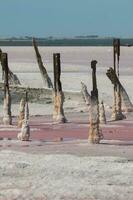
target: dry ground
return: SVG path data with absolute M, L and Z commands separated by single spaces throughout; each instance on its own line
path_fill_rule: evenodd
M 69 123 L 62 125 L 53 124 L 50 116 L 45 116 L 31 117 L 30 121 L 31 129 L 31 141 L 27 142 L 21 142 L 16 140 L 15 138 L 19 130 L 16 126 L 16 118 L 13 119 L 13 127 L 0 127 L 0 136 L 6 138 L 0 141 L 0 200 L 10 200 L 14 199 L 25 200 L 67 200 L 65 199 L 74 200 L 126 200 L 124 199 L 133 200 L 133 178 L 132 174 L 133 170 L 133 126 L 130 118 L 120 122 L 110 122 L 102 127 L 105 138 L 99 145 L 89 145 L 87 140 L 89 127 L 88 126 L 88 118 L 86 113 L 76 113 L 76 115 L 72 114 L 67 114 L 67 118 L 69 119 Z M 63 141 L 59 141 L 62 136 Z M 11 140 L 6 139 L 10 136 Z

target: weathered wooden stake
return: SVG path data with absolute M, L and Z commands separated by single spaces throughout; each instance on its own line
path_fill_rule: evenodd
M 122 114 L 121 105 L 121 100 L 120 89 L 119 84 L 118 86 L 115 82 L 114 87 L 114 104 L 112 110 L 112 119 L 115 120 L 121 120 L 125 118 L 126 117 Z M 115 73 L 118 77 L 119 80 L 119 67 L 120 51 L 120 39 L 114 39 L 113 42 L 113 49 L 114 65 L 114 71 Z
M 53 53 L 53 58 L 54 74 L 54 108 L 53 117 L 54 121 L 58 122 L 59 123 L 65 123 L 67 121 L 64 114 L 63 104 L 64 102 L 64 94 L 62 90 L 62 87 L 60 79 L 61 71 L 60 59 L 60 55 L 59 53 L 55 53 L 54 55 Z
M 101 101 L 100 108 L 99 107 L 100 113 L 100 117 L 99 118 L 100 124 L 106 124 L 106 118 L 104 105 L 103 101 Z
M 4 110 L 3 123 L 6 125 L 10 125 L 12 124 L 11 109 L 11 98 L 9 89 L 8 78 L 8 71 L 9 73 L 8 65 L 8 57 L 7 53 L 2 53 L 1 56 L 1 61 L 2 67 L 4 71 L 4 107 L 3 105 Z
M 88 139 L 90 143 L 94 144 L 98 144 L 103 137 L 102 132 L 99 127 L 99 108 L 98 93 L 96 77 L 96 67 L 97 61 L 95 60 L 94 59 L 91 63 L 92 72 L 92 76 L 93 90 L 91 92 L 91 99 L 90 116 L 90 122 L 89 137 Z
M 126 112 L 132 112 L 133 110 L 133 105 L 129 98 L 129 97 L 126 91 L 120 82 L 120 81 L 115 73 L 114 69 L 112 68 L 110 68 L 108 69 L 106 74 L 109 79 L 111 80 L 112 84 L 116 84 L 117 89 L 119 85 L 120 90 L 120 94 L 122 101 L 122 110 Z
M 18 127 L 20 127 L 21 128 L 24 121 L 25 111 L 25 103 L 26 103 L 24 98 L 22 98 L 20 102 L 19 112 L 18 123 Z
M 42 78 L 43 79 L 44 87 L 51 88 L 53 88 L 53 85 L 51 80 L 50 77 L 49 77 L 45 67 L 44 67 L 42 59 L 38 49 L 37 44 L 35 38 L 33 38 L 33 41 L 32 41 L 36 55 L 37 62 L 39 67 Z
M 87 87 L 82 81 L 81 84 L 81 92 L 84 100 L 87 106 L 90 106 L 91 102 L 91 97 L 89 93 L 88 92 Z
M 29 111 L 28 100 L 28 96 L 26 95 L 28 95 L 26 91 L 25 109 L 25 114 L 22 126 L 21 131 L 22 132 L 18 133 L 17 138 L 22 141 L 28 141 L 30 137 L 30 133 L 29 118 Z
M 8 80 L 9 84 L 14 85 L 21 85 L 21 84 L 16 74 L 13 73 L 9 68 L 8 66 Z M 2 55 L 2 51 L 0 48 L 0 61 L 2 66 L 2 61 L 1 62 Z M 4 68 L 2 67 L 2 80 L 4 80 Z

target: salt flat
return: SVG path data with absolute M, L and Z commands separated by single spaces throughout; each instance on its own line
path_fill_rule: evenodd
M 39 47 L 40 52 L 42 56 L 45 66 L 52 80 L 53 80 L 53 53 L 57 53 L 57 52 L 61 53 L 62 73 L 61 78 L 62 82 L 63 90 L 70 90 L 77 91 L 81 90 L 81 80 L 87 85 L 89 93 L 92 89 L 91 70 L 90 63 L 92 59 L 96 59 L 98 61 L 97 68 L 97 79 L 100 99 L 105 101 L 105 103 L 112 104 L 112 85 L 110 81 L 106 76 L 107 69 L 113 65 L 113 47 Z M 20 79 L 21 83 L 26 86 L 35 87 L 43 87 L 43 84 L 39 70 L 36 60 L 34 51 L 33 47 L 2 47 L 2 50 L 8 53 L 9 59 L 9 66 L 13 72 L 17 74 Z M 120 79 L 122 83 L 126 89 L 132 101 L 133 99 L 133 94 L 132 89 L 133 81 L 132 77 L 133 73 L 133 47 L 121 47 L 120 66 Z
M 133 196 L 133 177 L 132 179 L 133 162 L 125 158 L 115 157 L 84 157 L 62 154 L 47 155 L 43 154 L 34 155 L 29 153 L 25 153 L 7 150 L 0 151 L 0 170 L 0 200 L 11 199 L 20 199 L 37 200 L 41 199 L 46 200 L 64 200 L 68 199 L 73 200 L 117 200 L 126 200 L 124 199 L 132 200 Z
M 132 174 L 133 170 L 132 151 L 132 146 L 113 146 L 109 145 L 93 146 L 86 144 L 79 143 L 79 145 L 75 147 L 75 153 L 73 153 L 73 145 L 66 146 L 62 145 L 57 146 L 51 145 L 52 149 L 50 152 L 50 145 L 44 145 L 44 148 L 35 147 L 23 150 L 18 149 L 2 150 L 0 152 L 0 200 L 24 199 L 33 200 L 45 199 L 50 200 L 75 200 L 126 200 L 124 199 L 133 200 L 133 178 Z M 112 96 L 113 92 L 113 88 L 111 83 L 106 76 L 106 72 L 109 67 L 113 65 L 113 51 L 112 47 L 40 47 L 39 49 L 46 67 L 50 76 L 53 81 L 53 53 L 61 53 L 62 73 L 61 77 L 63 90 L 81 91 L 81 87 L 80 82 L 83 81 L 87 85 L 89 93 L 92 89 L 91 69 L 90 65 L 91 59 L 96 59 L 98 61 L 97 68 L 97 77 L 100 100 L 103 100 L 107 106 L 111 106 L 113 101 Z M 7 52 L 9 57 L 9 66 L 12 71 L 18 75 L 22 84 L 26 86 L 35 87 L 43 87 L 43 85 L 37 64 L 33 47 L 2 47 L 2 51 Z M 120 79 L 127 91 L 132 101 L 133 101 L 133 94 L 132 90 L 133 80 L 132 76 L 133 74 L 133 47 L 121 47 L 120 68 Z M 52 114 L 53 108 L 52 104 L 39 104 L 36 102 L 29 105 L 31 115 L 39 115 Z M 80 102 L 75 101 L 75 102 L 64 103 L 65 112 L 77 112 L 84 111 L 88 112 L 87 108 L 85 104 L 81 106 Z M 12 112 L 14 116 L 18 115 L 19 105 L 17 104 L 12 104 Z M 0 105 L 0 110 L 2 110 L 2 105 Z M 3 116 L 1 111 L 0 116 Z M 81 154 L 81 148 L 82 150 L 82 157 Z

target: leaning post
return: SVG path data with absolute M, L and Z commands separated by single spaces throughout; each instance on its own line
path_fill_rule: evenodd
M 43 82 L 44 86 L 45 87 L 49 88 L 53 88 L 53 85 L 51 80 L 43 63 L 41 55 L 39 52 L 39 51 L 35 38 L 33 38 L 32 43 L 35 51 L 37 62 L 39 67 Z
M 102 132 L 100 129 L 99 124 L 99 106 L 98 93 L 96 77 L 96 66 L 97 62 L 98 61 L 94 60 L 91 62 L 92 74 L 92 78 L 93 90 L 91 92 L 91 98 L 90 115 L 90 122 L 89 137 L 88 139 L 89 143 L 96 144 L 98 144 L 103 137 Z
M 1 62 L 3 70 L 4 74 L 3 72 L 4 80 L 4 107 L 3 105 L 4 110 L 3 123 L 6 125 L 10 125 L 12 124 L 11 109 L 11 98 L 9 89 L 8 76 L 9 71 L 8 64 L 8 54 L 6 53 L 2 53 L 1 56 Z
M 54 95 L 54 105 L 53 120 L 56 122 L 61 123 L 65 123 L 67 121 L 65 116 L 64 113 L 63 105 L 64 101 L 64 94 L 62 90 L 62 85 L 60 79 L 61 71 L 60 54 L 61 53 L 55 53 L 53 54 L 53 58 L 54 74 L 54 87 L 53 91 Z

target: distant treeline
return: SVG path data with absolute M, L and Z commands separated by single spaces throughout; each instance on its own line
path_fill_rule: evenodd
M 98 37 L 86 38 L 79 36 L 78 37 L 72 38 L 68 38 L 58 39 L 50 37 L 48 38 L 36 38 L 37 41 L 39 46 L 112 46 L 113 40 L 113 38 L 100 38 Z M 32 46 L 32 38 L 28 37 L 24 38 L 16 38 L 4 39 L 0 39 L 0 46 Z M 122 38 L 120 41 L 122 46 L 132 46 L 133 44 L 133 38 Z

